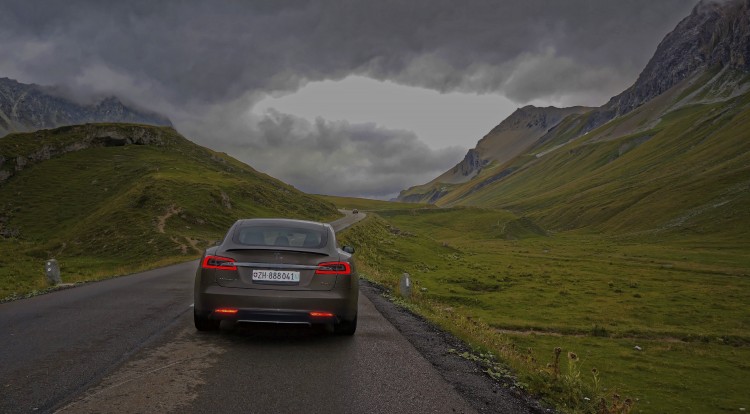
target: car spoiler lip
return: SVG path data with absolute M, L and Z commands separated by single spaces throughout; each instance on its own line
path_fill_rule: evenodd
M 292 247 L 292 248 L 276 246 L 249 246 L 245 247 L 232 247 L 221 249 L 226 252 L 237 251 L 250 251 L 254 250 L 271 251 L 275 251 L 307 253 L 316 254 L 326 256 L 330 255 L 328 251 L 322 251 L 319 249 L 310 249 L 298 248 Z

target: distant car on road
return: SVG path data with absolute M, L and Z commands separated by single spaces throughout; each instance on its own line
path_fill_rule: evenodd
M 352 256 L 355 250 L 349 246 L 338 247 L 334 230 L 329 224 L 307 221 L 284 219 L 243 219 L 233 224 L 220 244 L 206 250 L 196 271 L 195 286 L 194 321 L 196 329 L 203 331 L 217 330 L 221 321 L 316 325 L 330 325 L 337 334 L 354 335 L 357 325 L 358 295 L 358 277 Z
M 359 213 L 358 209 L 353 209 L 352 212 L 352 214 L 357 214 Z

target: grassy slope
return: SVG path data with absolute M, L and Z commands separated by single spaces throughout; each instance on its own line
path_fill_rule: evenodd
M 403 191 L 399 195 L 400 199 L 405 199 L 410 202 L 435 203 L 436 195 L 441 198 L 448 197 L 454 192 L 459 192 L 463 188 L 470 188 L 496 173 L 501 172 L 496 168 L 508 164 L 508 168 L 518 162 L 513 160 L 519 155 L 523 160 L 525 153 L 529 146 L 540 147 L 534 143 L 543 136 L 550 136 L 545 128 L 537 124 L 531 125 L 537 121 L 532 116 L 514 113 L 507 118 L 485 136 L 479 140 L 475 148 L 482 159 L 491 162 L 480 169 L 479 174 L 468 181 L 455 179 L 452 168 L 428 183 L 411 187 Z M 569 140 L 578 135 L 591 109 L 583 107 L 572 107 L 568 108 L 532 108 L 531 112 L 546 111 L 548 115 L 548 120 L 567 114 L 553 129 L 557 131 L 552 140 L 541 148 L 549 147 Z
M 448 191 L 436 203 L 441 206 L 464 205 L 509 209 L 519 214 L 530 216 L 547 228 L 557 231 L 584 228 L 597 232 L 616 232 L 622 234 L 651 232 L 653 237 L 719 234 L 719 239 L 726 240 L 727 231 L 733 231 L 732 239 L 745 239 L 750 228 L 744 214 L 750 202 L 748 162 L 750 103 L 749 93 L 724 102 L 709 100 L 727 95 L 727 90 L 715 91 L 717 71 L 709 71 L 701 77 L 688 80 L 625 116 L 616 119 L 582 136 L 581 131 L 591 113 L 568 117 L 554 129 L 530 152 L 501 165 L 491 165 L 469 182 L 443 188 Z M 435 188 L 410 188 L 411 193 L 423 193 L 423 201 L 434 195 Z M 722 77 L 742 83 L 735 73 L 724 73 Z M 685 106 L 689 99 L 703 102 Z M 676 102 L 681 102 L 678 110 L 672 110 Z
M 413 303 L 419 311 L 470 342 L 499 355 L 516 370 L 530 389 L 572 412 L 596 412 L 596 407 L 582 398 L 587 396 L 598 402 L 590 370 L 596 366 L 601 376 L 600 395 L 613 391 L 637 399 L 637 412 L 714 412 L 747 406 L 744 378 L 750 368 L 750 314 L 745 306 L 750 300 L 748 245 L 717 246 L 703 243 L 631 243 L 618 238 L 571 233 L 544 236 L 533 223 L 506 212 L 473 208 L 455 208 L 434 210 L 388 210 L 341 235 L 344 241 L 357 247 L 357 255 L 362 273 L 396 290 L 400 273 L 409 272 L 420 289 Z M 579 354 L 582 387 L 568 388 L 571 379 L 563 376 L 556 380 L 546 364 L 552 361 L 555 346 Z M 568 373 L 566 360 L 562 362 L 562 373 Z
M 114 128 L 128 133 L 129 128 L 145 128 L 162 137 L 164 145 L 134 145 L 93 148 L 68 153 L 26 168 L 0 185 L 0 211 L 4 228 L 19 231 L 19 237 L 0 239 L 0 298 L 44 288 L 43 261 L 51 256 L 60 260 L 64 281 L 86 280 L 194 258 L 210 243 L 222 237 L 228 227 L 238 218 L 277 216 L 327 220 L 338 216 L 333 205 L 307 195 L 240 162 L 192 143 L 169 128 L 117 125 L 100 125 L 95 128 Z M 66 145 L 80 140 L 84 131 L 73 127 L 29 134 L 13 134 L 0 139 L 0 153 L 7 159 L 34 152 L 42 145 Z M 165 224 L 161 232 L 160 220 Z
M 562 149 L 549 154 L 511 176 L 471 193 L 466 193 L 458 203 L 508 209 L 531 216 L 548 228 L 562 230 L 585 227 L 597 231 L 624 233 L 649 231 L 656 235 L 666 232 L 688 235 L 720 234 L 722 239 L 746 240 L 750 226 L 746 213 L 750 204 L 750 121 L 750 94 L 729 102 L 685 107 L 669 114 L 652 130 L 604 142 L 588 143 L 585 137 Z
M 399 195 L 399 199 L 410 200 L 407 202 L 420 203 L 431 203 L 436 193 L 443 193 L 451 191 L 454 188 L 462 185 L 460 184 L 450 184 L 433 181 L 425 184 L 414 186 L 402 191 Z
M 411 202 L 419 201 L 425 203 L 433 202 L 438 205 L 449 205 L 456 204 L 462 197 L 487 185 L 487 180 L 493 180 L 496 175 L 505 173 L 510 170 L 518 169 L 536 161 L 535 154 L 550 150 L 568 142 L 578 136 L 590 114 L 586 113 L 579 115 L 570 115 L 564 119 L 553 129 L 553 133 L 545 135 L 546 141 L 530 148 L 530 152 L 521 154 L 508 161 L 500 163 L 494 161 L 483 167 L 475 177 L 465 183 L 455 184 L 438 183 L 437 179 L 425 184 L 412 187 L 402 192 L 400 197 L 408 197 Z M 434 195 L 439 192 L 441 197 L 434 201 Z

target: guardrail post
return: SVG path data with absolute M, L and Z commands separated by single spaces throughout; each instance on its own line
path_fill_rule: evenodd
M 46 269 L 46 275 L 48 282 L 52 285 L 57 285 L 62 282 L 61 278 L 59 265 L 56 259 L 51 259 L 46 262 L 45 271 Z
M 400 280 L 400 295 L 404 298 L 408 299 L 411 298 L 411 284 L 410 275 L 407 273 L 403 273 Z

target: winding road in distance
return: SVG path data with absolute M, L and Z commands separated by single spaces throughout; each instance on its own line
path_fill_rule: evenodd
M 372 301 L 360 293 L 359 331 L 352 337 L 329 335 L 305 327 L 283 326 L 240 327 L 215 333 L 196 332 L 192 322 L 193 283 L 197 260 L 128 276 L 97 282 L 0 305 L 0 413 L 55 412 L 74 413 L 119 412 L 324 413 L 467 413 L 477 412 L 375 307 Z M 338 231 L 365 217 L 349 213 L 331 224 Z M 492 407 L 489 412 L 527 412 L 511 400 L 509 407 Z

